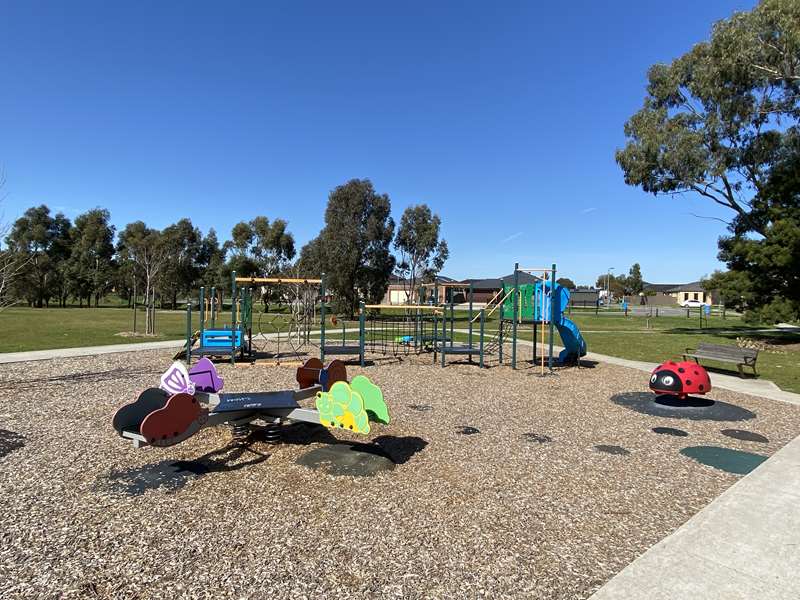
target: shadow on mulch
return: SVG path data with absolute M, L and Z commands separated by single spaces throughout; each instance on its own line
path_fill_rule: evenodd
M 73 374 L 5 381 L 2 382 L 3 387 L 20 390 L 41 387 L 48 384 L 71 383 L 81 382 L 98 383 L 106 381 L 117 381 L 121 379 L 131 379 L 143 375 L 151 375 L 160 373 L 152 368 L 134 367 L 117 367 L 117 368 L 100 371 L 90 371 L 74 373 Z
M 737 440 L 764 443 L 768 443 L 770 439 L 758 433 L 739 429 L 725 429 L 720 432 L 726 436 Z
M 535 433 L 536 432 L 528 432 L 521 435 L 525 441 L 541 444 L 553 442 L 553 438 L 547 435 Z
M 586 368 L 593 369 L 600 363 L 597 361 L 585 359 L 580 359 L 575 366 L 582 368 Z
M 12 452 L 25 446 L 25 437 L 22 435 L 12 431 L 0 429 L 0 458 L 4 457 Z
M 371 444 L 365 443 L 339 442 L 311 450 L 297 459 L 297 464 L 335 476 L 371 477 L 382 471 L 390 471 L 398 465 L 408 462 L 412 456 L 424 449 L 428 442 L 417 437 L 378 436 Z
M 599 451 L 605 453 L 613 455 L 625 456 L 630 455 L 630 451 L 621 446 L 613 445 L 597 445 L 593 447 Z
M 691 397 L 681 400 L 673 396 L 658 396 L 649 392 L 630 392 L 613 395 L 610 400 L 617 405 L 651 416 L 679 419 L 721 421 L 739 421 L 752 419 L 756 417 L 756 413 L 729 403 L 703 398 L 697 398 Z
M 189 481 L 208 474 L 230 472 L 262 463 L 268 459 L 270 454 L 260 452 L 252 448 L 253 444 L 264 441 L 264 433 L 258 430 L 242 440 L 236 440 L 221 448 L 207 453 L 196 459 L 175 461 L 165 460 L 135 468 L 120 471 L 112 470 L 104 482 L 98 482 L 103 487 L 132 496 L 137 496 L 151 490 L 163 489 L 168 492 L 174 492 L 186 485 Z
M 669 427 L 655 427 L 650 430 L 657 434 L 673 436 L 678 437 L 687 437 L 689 434 L 685 431 L 680 429 Z

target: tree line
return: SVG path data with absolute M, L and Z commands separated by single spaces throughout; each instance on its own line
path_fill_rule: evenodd
M 5 248 L 0 251 L 0 265 L 13 265 L 0 280 L 0 303 L 25 303 L 32 307 L 65 306 L 72 300 L 82 307 L 98 306 L 104 295 L 114 292 L 131 306 L 141 302 L 175 308 L 201 286 L 230 290 L 232 271 L 244 277 L 295 276 L 318 278 L 324 271 L 329 289 L 333 294 L 337 310 L 353 313 L 361 299 L 375 303 L 382 299 L 394 273 L 412 289 L 421 281 L 433 279 L 448 257 L 447 243 L 440 238 L 441 219 L 424 204 L 407 207 L 396 229 L 389 195 L 376 193 L 370 180 L 353 179 L 335 188 L 329 195 L 323 226 L 318 236 L 302 247 L 298 256 L 294 237 L 284 219 L 261 216 L 235 224 L 227 241 L 221 243 L 213 227 L 205 235 L 186 217 L 163 229 L 152 228 L 138 220 L 117 231 L 106 208 L 93 208 L 71 220 L 61 213 L 54 213 L 45 205 L 32 207 L 6 229 Z

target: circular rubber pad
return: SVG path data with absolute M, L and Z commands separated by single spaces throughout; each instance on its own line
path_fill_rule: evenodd
M 615 395 L 610 398 L 611 402 L 640 413 L 658 417 L 694 420 L 727 421 L 739 421 L 752 419 L 758 416 L 751 411 L 729 403 L 702 398 L 690 397 L 683 401 L 672 396 L 658 396 L 649 392 L 629 392 Z

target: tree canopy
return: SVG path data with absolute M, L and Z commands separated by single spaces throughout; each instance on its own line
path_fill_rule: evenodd
M 800 4 L 794 0 L 764 0 L 750 12 L 740 12 L 714 25 L 710 40 L 698 44 L 670 64 L 657 64 L 650 68 L 644 106 L 625 123 L 626 146 L 615 154 L 627 182 L 654 194 L 693 194 L 729 209 L 728 234 L 720 239 L 720 257 L 734 273 L 729 279 L 745 287 L 737 297 L 747 297 L 754 316 L 771 319 L 769 305 L 774 304 L 781 317 L 800 314 L 800 297 L 789 273 L 800 272 L 800 254 L 787 250 L 777 262 L 770 259 L 767 249 L 795 248 L 785 233 L 794 229 L 798 213 L 797 178 L 790 175 L 796 167 L 796 148 L 800 110 Z
M 431 282 L 441 270 L 449 255 L 449 251 L 446 241 L 440 238 L 441 219 L 425 204 L 408 206 L 403 213 L 395 241 L 395 246 L 401 255 L 396 267 L 399 276 L 404 280 L 406 288 L 406 296 L 411 303 L 419 282 Z
M 556 281 L 557 284 L 569 290 L 575 289 L 576 285 L 574 281 L 569 278 L 565 277 L 559 277 Z
M 360 295 L 369 302 L 379 302 L 388 288 L 388 281 L 395 265 L 395 260 L 389 249 L 394 235 L 395 224 L 390 215 L 391 203 L 388 195 L 376 193 L 370 180 L 353 179 L 337 187 L 330 193 L 325 214 L 325 225 L 318 238 L 309 243 L 301 253 L 301 262 L 305 260 L 306 269 L 311 260 L 319 263 L 314 266 L 323 267 L 327 277 L 327 285 L 335 294 L 337 309 L 353 315 L 358 305 Z

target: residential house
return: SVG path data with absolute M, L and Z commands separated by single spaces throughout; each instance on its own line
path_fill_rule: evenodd
M 643 289 L 645 294 L 644 299 L 647 304 L 664 306 L 677 304 L 680 305 L 689 300 L 696 300 L 705 303 L 715 303 L 717 300 L 713 294 L 705 291 L 701 285 L 700 281 L 683 284 L 660 284 L 644 283 Z

